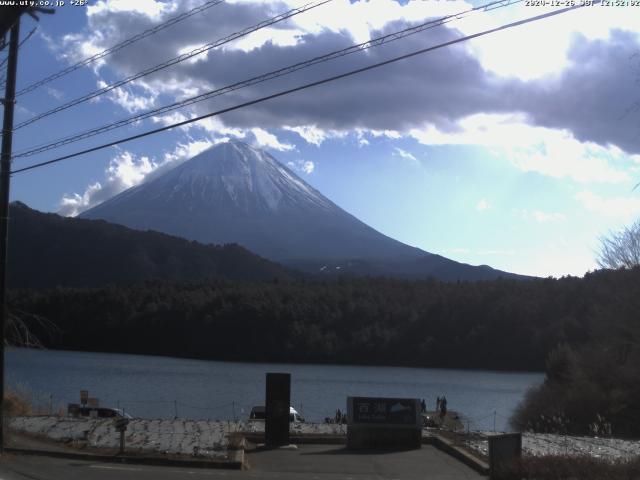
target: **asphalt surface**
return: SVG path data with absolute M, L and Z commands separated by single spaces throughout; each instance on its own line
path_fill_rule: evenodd
M 297 449 L 259 450 L 246 454 L 250 469 L 243 471 L 147 466 L 128 464 L 101 463 L 62 459 L 40 456 L 6 455 L 0 459 L 0 480 L 109 480 L 113 479 L 132 480 L 169 480 L 190 478 L 233 479 L 251 479 L 255 478 L 293 480 L 359 480 L 363 479 L 396 480 L 468 480 L 485 478 L 446 454 L 430 446 L 424 446 L 419 450 L 395 452 L 373 452 L 353 453 L 338 445 L 301 445 Z

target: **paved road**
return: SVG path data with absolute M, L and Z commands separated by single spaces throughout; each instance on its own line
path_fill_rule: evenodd
M 253 479 L 258 478 L 270 480 L 362 480 L 366 479 L 387 480 L 425 480 L 473 480 L 485 478 L 447 455 L 429 446 L 424 446 L 421 450 L 387 453 L 349 453 L 342 446 L 306 445 L 294 450 L 280 450 L 258 451 L 246 455 L 251 468 L 245 471 L 144 466 L 125 464 L 101 463 L 43 457 L 8 455 L 0 460 L 0 480 L 175 480 L 189 478 L 196 479 Z
M 257 451 L 247 455 L 247 462 L 252 470 L 267 473 L 278 473 L 282 479 L 304 478 L 309 479 L 348 479 L 357 480 L 361 479 L 400 480 L 472 480 L 485 478 L 450 456 L 430 446 L 424 445 L 420 450 L 414 450 L 382 453 L 378 451 L 357 453 L 347 450 L 343 445 L 301 445 L 296 451 L 278 450 Z

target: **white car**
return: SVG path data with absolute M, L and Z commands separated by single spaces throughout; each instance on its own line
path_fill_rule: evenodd
M 266 408 L 263 406 L 256 406 L 251 409 L 249 420 L 264 421 L 266 416 Z M 305 421 L 303 417 L 291 406 L 289 416 L 291 423 L 304 423 Z

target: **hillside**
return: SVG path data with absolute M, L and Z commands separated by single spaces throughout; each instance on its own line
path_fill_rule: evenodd
M 291 272 L 277 264 L 264 259 L 237 245 L 206 245 L 156 232 L 134 230 L 102 221 L 68 218 L 36 211 L 19 202 L 14 202 L 11 206 L 9 249 L 9 288 L 48 288 L 58 286 L 99 286 L 111 283 L 127 283 L 145 280 L 158 279 L 177 281 L 191 281 L 220 278 L 239 280 L 268 280 L 291 277 Z

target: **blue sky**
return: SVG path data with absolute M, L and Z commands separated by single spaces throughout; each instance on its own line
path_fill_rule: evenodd
M 179 129 L 13 176 L 12 197 L 40 210 L 73 215 L 143 181 L 154 169 L 174 165 L 218 142 L 235 137 L 266 149 L 337 204 L 380 231 L 406 243 L 460 261 L 541 276 L 581 275 L 594 268 L 598 237 L 640 218 L 640 191 L 632 189 L 640 180 L 640 84 L 640 7 L 589 7 L 444 49 L 338 82 Z M 128 116 L 437 17 L 470 9 L 469 2 L 372 0 L 368 2 L 333 1 L 312 10 L 25 127 L 15 132 L 14 152 Z M 296 1 L 237 0 L 225 2 L 17 99 L 16 123 L 127 76 L 302 4 Z M 17 89 L 198 5 L 204 1 L 106 0 L 79 7 L 66 5 L 37 23 L 25 16 L 22 37 L 37 25 L 36 34 L 21 48 Z M 549 10 L 519 4 L 471 16 L 371 50 L 321 65 L 42 154 L 14 160 L 17 168 L 197 115 Z

